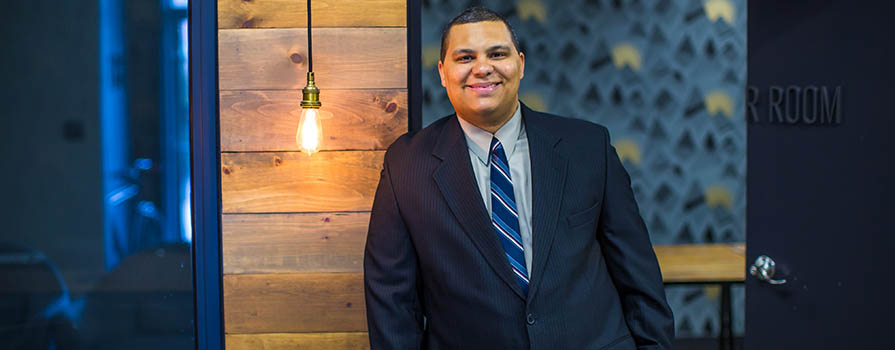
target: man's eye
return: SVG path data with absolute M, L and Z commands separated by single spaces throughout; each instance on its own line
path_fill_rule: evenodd
M 501 52 L 494 52 L 496 53 L 492 53 L 491 56 L 493 58 L 499 58 L 506 57 L 506 54 Z
M 457 59 L 459 61 L 464 62 L 472 60 L 472 56 L 468 56 L 462 56 Z

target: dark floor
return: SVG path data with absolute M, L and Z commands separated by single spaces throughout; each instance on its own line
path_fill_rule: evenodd
M 674 343 L 674 350 L 716 350 L 720 349 L 720 343 L 718 338 L 684 338 L 682 339 L 676 339 Z M 743 337 L 734 337 L 734 350 L 740 350 L 744 349 L 743 341 Z

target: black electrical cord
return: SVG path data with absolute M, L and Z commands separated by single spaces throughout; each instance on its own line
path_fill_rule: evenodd
M 312 46 L 311 41 L 312 41 L 311 30 L 311 0 L 307 0 L 307 12 L 308 16 L 307 20 L 308 36 L 308 62 L 309 72 L 313 72 L 312 50 Z

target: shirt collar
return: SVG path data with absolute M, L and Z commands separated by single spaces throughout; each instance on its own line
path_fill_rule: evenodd
M 493 135 L 489 132 L 474 125 L 459 117 L 457 118 L 464 133 L 466 138 L 468 147 L 477 157 L 483 164 L 488 164 L 492 137 L 496 135 L 496 138 L 501 142 L 508 160 L 515 149 L 515 145 L 522 131 L 521 104 L 517 102 L 517 107 L 512 117 Z

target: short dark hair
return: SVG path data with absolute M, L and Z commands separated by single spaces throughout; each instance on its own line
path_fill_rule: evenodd
M 447 52 L 447 38 L 452 27 L 456 25 L 489 21 L 500 21 L 506 26 L 511 35 L 513 44 L 517 52 L 521 52 L 515 30 L 506 19 L 492 10 L 482 7 L 470 7 L 465 10 L 452 19 L 445 27 L 442 32 L 441 39 L 441 60 L 443 61 Z

